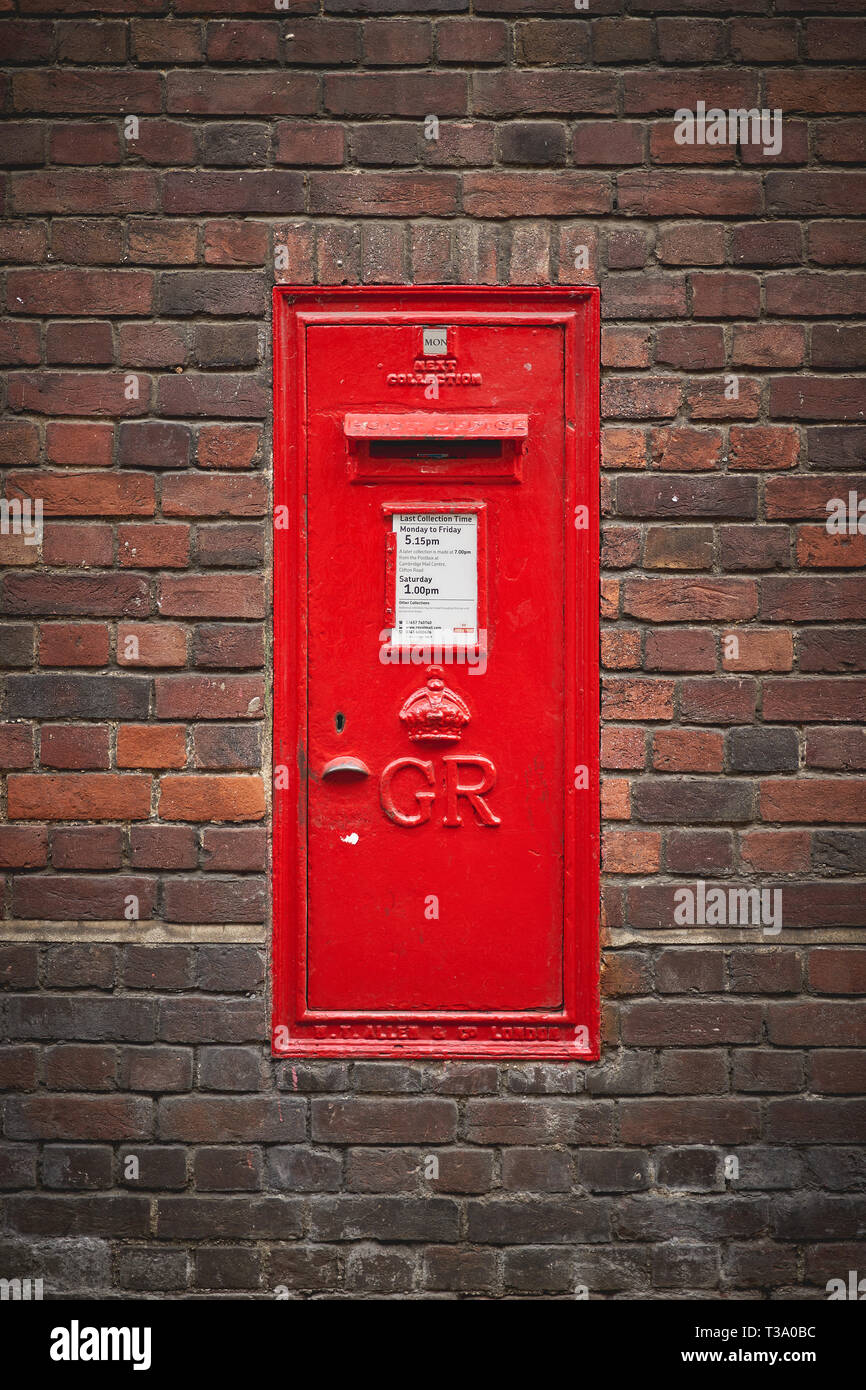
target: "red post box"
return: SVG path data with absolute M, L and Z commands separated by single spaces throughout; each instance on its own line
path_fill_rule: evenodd
M 280 287 L 274 293 L 275 345 L 274 886 L 274 1052 L 290 1056 L 588 1058 L 598 1056 L 598 291 L 593 289 Z

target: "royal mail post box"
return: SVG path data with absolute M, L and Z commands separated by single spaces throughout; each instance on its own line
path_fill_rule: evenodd
M 275 290 L 274 1051 L 293 1056 L 589 1058 L 598 1055 L 598 292 L 592 289 L 374 288 Z

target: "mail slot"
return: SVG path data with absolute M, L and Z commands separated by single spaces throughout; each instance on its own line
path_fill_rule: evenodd
M 598 746 L 598 291 L 590 289 L 278 287 L 274 293 L 275 428 L 274 637 L 273 1050 L 283 1056 L 589 1059 L 599 1055 Z

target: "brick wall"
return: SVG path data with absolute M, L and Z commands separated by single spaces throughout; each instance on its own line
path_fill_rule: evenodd
M 43 1275 L 47 1293 L 251 1291 L 574 1296 L 826 1296 L 825 1281 L 862 1267 L 864 1043 L 866 820 L 863 534 L 829 535 L 825 505 L 863 484 L 866 226 L 864 21 L 858 0 L 591 0 L 585 12 L 569 1 L 297 0 L 286 15 L 267 0 L 0 0 L 5 154 L 5 418 L 0 429 L 5 497 L 43 499 L 43 541 L 0 535 L 3 690 L 0 709 L 3 1023 L 2 1275 Z M 604 1056 L 592 1065 L 273 1064 L 268 1051 L 269 389 L 269 286 L 295 282 L 600 283 L 603 303 Z M 783 889 L 783 930 L 676 923 L 673 890 L 701 882 Z M 677 144 L 674 111 L 706 106 L 782 109 L 783 149 Z

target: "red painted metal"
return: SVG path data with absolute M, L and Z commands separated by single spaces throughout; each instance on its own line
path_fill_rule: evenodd
M 274 292 L 275 352 L 274 776 L 274 1052 L 286 1056 L 594 1058 L 599 1050 L 598 953 L 598 471 L 599 311 L 598 290 L 446 287 L 278 288 Z
M 398 414 L 348 413 L 344 419 L 344 433 L 351 438 L 396 438 L 400 439 L 479 438 L 488 439 L 526 437 L 528 430 L 528 417 L 524 415 L 462 414 L 428 413 L 415 411 Z

